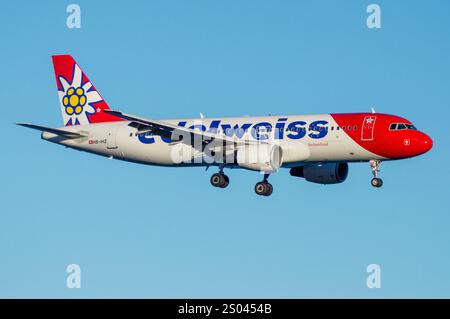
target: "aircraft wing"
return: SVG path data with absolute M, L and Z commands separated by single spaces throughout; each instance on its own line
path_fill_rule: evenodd
M 166 137 L 172 137 L 173 132 L 176 132 L 175 136 L 179 135 L 183 136 L 190 136 L 190 141 L 183 141 L 184 139 L 175 140 L 171 143 L 183 142 L 188 144 L 192 144 L 194 140 L 202 140 L 203 147 L 213 141 L 226 143 L 229 145 L 242 145 L 257 144 L 262 142 L 239 139 L 235 137 L 234 138 L 219 134 L 208 132 L 204 132 L 188 128 L 182 127 L 169 123 L 140 117 L 123 113 L 119 111 L 107 110 L 102 111 L 104 112 L 119 117 L 123 119 L 137 123 L 138 133 L 139 134 L 150 132 L 155 135 Z
M 25 123 L 15 123 L 18 125 L 38 130 L 44 132 L 48 132 L 62 136 L 69 138 L 73 138 L 86 137 L 86 135 L 81 133 L 75 132 L 70 131 L 66 130 L 51 128 L 48 127 L 31 124 Z

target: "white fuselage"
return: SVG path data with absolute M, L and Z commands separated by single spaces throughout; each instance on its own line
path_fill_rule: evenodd
M 345 131 L 336 129 L 337 125 L 330 114 L 320 114 L 318 115 L 284 116 L 239 117 L 163 120 L 164 122 L 205 131 L 212 132 L 245 140 L 251 140 L 277 144 L 283 149 L 283 162 L 282 167 L 292 167 L 307 162 L 348 162 L 365 161 L 383 158 L 364 149 L 348 136 Z M 131 126 L 129 121 L 121 121 L 86 125 L 68 126 L 63 129 L 86 134 L 86 137 L 73 139 L 65 138 L 49 132 L 43 132 L 42 138 L 46 140 L 77 149 L 122 160 L 152 165 L 183 166 L 208 165 L 200 160 L 181 162 L 175 161 L 173 156 L 174 148 L 181 146 L 167 139 L 147 133 L 136 135 L 138 129 Z M 183 148 L 191 148 L 193 159 L 198 152 L 188 145 L 183 144 Z

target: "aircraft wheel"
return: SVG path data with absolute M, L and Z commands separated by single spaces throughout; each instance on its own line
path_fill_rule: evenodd
M 224 188 L 226 188 L 229 184 L 229 177 L 226 175 L 222 174 L 223 178 L 224 178 L 224 182 L 221 187 Z
M 381 178 L 373 178 L 371 181 L 371 185 L 374 187 L 378 188 L 382 186 L 383 184 L 383 182 Z
M 272 194 L 273 190 L 273 188 L 271 184 L 267 182 L 257 182 L 255 186 L 255 193 L 261 196 L 268 196 Z
M 229 183 L 229 179 L 226 175 L 218 173 L 216 173 L 212 175 L 210 181 L 212 185 L 212 186 L 216 187 L 223 188 L 227 187 Z
M 266 194 L 264 195 L 266 196 L 270 196 L 273 192 L 273 188 L 272 184 L 268 183 L 266 184 L 268 185 L 266 185 L 268 189 Z

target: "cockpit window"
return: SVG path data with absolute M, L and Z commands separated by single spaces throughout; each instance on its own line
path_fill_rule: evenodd
M 417 129 L 414 125 L 405 123 L 391 123 L 389 129 L 392 130 L 417 130 Z
M 414 125 L 410 124 L 405 124 L 407 128 L 408 129 L 413 130 L 417 130 L 417 129 Z

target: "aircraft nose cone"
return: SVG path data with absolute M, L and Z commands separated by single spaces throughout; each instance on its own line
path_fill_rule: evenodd
M 427 135 L 419 131 L 419 135 L 415 138 L 413 143 L 412 144 L 414 145 L 412 149 L 413 153 L 415 153 L 416 156 L 419 155 L 423 154 L 429 151 L 433 146 L 433 142 L 431 138 Z
M 433 141 L 428 135 L 424 134 L 422 135 L 424 135 L 421 142 L 423 150 L 423 153 L 425 153 L 429 151 L 433 146 Z

